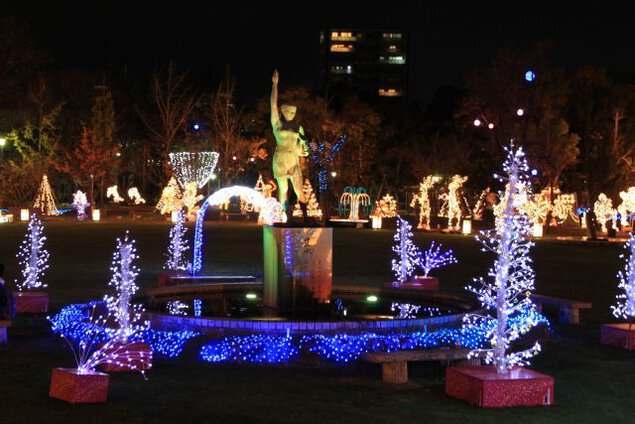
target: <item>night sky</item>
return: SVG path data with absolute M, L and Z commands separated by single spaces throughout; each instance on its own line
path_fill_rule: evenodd
M 295 83 L 311 83 L 316 79 L 319 61 L 319 30 L 332 27 L 392 28 L 409 30 L 409 61 L 410 95 L 412 100 L 425 104 L 437 88 L 450 84 L 459 84 L 472 67 L 488 61 L 503 46 L 509 43 L 527 46 L 535 41 L 552 40 L 555 44 L 554 54 L 559 64 L 572 68 L 586 63 L 606 67 L 614 78 L 626 82 L 635 82 L 635 61 L 633 19 L 633 7 L 626 1 L 620 6 L 607 2 L 596 2 L 584 7 L 577 3 L 555 6 L 545 2 L 509 2 L 495 6 L 480 2 L 465 6 L 452 2 L 423 5 L 416 2 L 387 2 L 382 6 L 368 6 L 366 2 L 343 6 L 333 2 L 315 2 L 273 3 L 251 6 L 244 2 L 229 2 L 230 6 L 183 1 L 129 2 L 114 1 L 52 2 L 42 5 L 28 0 L 2 5 L 2 14 L 17 16 L 29 23 L 40 45 L 51 53 L 55 67 L 102 68 L 112 63 L 118 70 L 125 63 L 132 79 L 143 85 L 154 67 L 174 60 L 183 67 L 190 69 L 193 83 L 214 88 L 228 63 L 238 80 L 240 98 L 249 101 L 266 94 L 270 87 L 270 72 L 275 67 L 280 69 L 282 86 Z

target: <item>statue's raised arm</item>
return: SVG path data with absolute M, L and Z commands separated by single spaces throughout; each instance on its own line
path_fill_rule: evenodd
M 272 78 L 271 103 L 271 123 L 274 131 L 278 130 L 280 126 L 280 117 L 278 109 L 278 88 L 279 74 L 277 70 L 274 70 Z

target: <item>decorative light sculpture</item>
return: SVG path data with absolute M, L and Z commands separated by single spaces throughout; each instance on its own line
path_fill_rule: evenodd
M 196 317 L 200 317 L 202 312 L 202 300 L 200 299 L 195 299 L 193 300 L 193 304 L 194 316 Z
M 491 191 L 490 187 L 488 187 L 482 191 L 478 199 L 472 212 L 474 219 L 479 221 L 483 219 L 483 214 L 487 200 L 487 198 Z M 465 232 L 462 233 L 466 234 Z
M 346 216 L 346 212 L 348 211 L 348 219 L 352 221 L 356 221 L 360 220 L 360 211 L 363 218 L 364 217 L 369 217 L 371 201 L 365 189 L 361 187 L 354 188 L 356 187 L 347 186 L 340 198 L 339 207 L 339 213 L 341 217 Z
M 239 197 L 244 200 L 255 205 L 261 209 L 259 221 L 261 220 L 267 224 L 271 225 L 276 222 L 284 222 L 284 213 L 281 205 L 274 197 L 266 198 L 259 192 L 251 188 L 240 186 L 232 186 L 217 191 L 207 198 L 197 213 L 195 228 L 193 256 L 192 273 L 197 274 L 202 268 L 203 225 L 206 210 L 210 206 L 219 205 L 228 202 L 233 197 Z
M 167 185 L 163 190 L 160 198 L 156 206 L 156 210 L 159 210 L 161 215 L 171 214 L 180 211 L 183 207 L 183 197 L 182 192 L 175 178 L 171 177 Z
M 176 301 L 171 301 L 167 302 L 166 307 L 166 309 L 170 315 L 185 316 L 187 316 L 187 310 L 189 309 L 189 305 L 186 304 L 178 300 L 174 300 Z
M 198 189 L 204 187 L 211 178 L 218 162 L 219 154 L 216 152 L 180 152 L 169 154 L 169 161 L 180 184 L 183 188 L 188 182 L 195 182 Z
M 35 214 L 32 214 L 27 228 L 27 233 L 21 245 L 20 250 L 17 255 L 18 262 L 21 268 L 22 277 L 21 282 L 16 281 L 17 291 L 30 290 L 48 287 L 42 281 L 43 274 L 49 267 L 48 261 L 49 259 L 49 253 L 44 247 L 46 239 L 43 233 L 43 227 L 42 223 Z
M 378 215 L 383 218 L 393 218 L 397 216 L 397 201 L 390 194 L 386 194 L 384 197 L 375 203 L 375 210 L 373 215 Z
M 635 187 L 630 187 L 627 191 L 623 191 L 618 194 L 622 200 L 620 204 L 617 209 L 621 217 L 621 223 L 624 227 L 628 225 L 628 218 L 633 216 L 635 213 Z
M 144 204 L 146 203 L 146 200 L 142 198 L 138 190 L 138 188 L 134 187 L 133 187 L 128 190 L 128 197 L 133 201 L 135 205 Z
M 73 196 L 73 202 L 72 207 L 76 210 L 77 214 L 77 218 L 80 220 L 86 219 L 88 216 L 86 213 L 86 208 L 91 204 L 87 200 L 86 194 L 78 190 Z
M 469 219 L 464 219 L 462 225 L 462 234 L 467 235 L 471 234 L 472 230 L 472 221 Z
M 461 204 L 462 198 L 461 193 L 461 189 L 464 183 L 468 180 L 468 176 L 461 176 L 457 174 L 452 177 L 448 186 L 447 200 L 448 230 L 453 231 L 460 231 L 462 222 L 461 220 L 462 216 L 462 211 Z
M 325 142 L 320 141 L 308 143 L 309 151 L 314 164 L 318 167 L 318 179 L 319 185 L 318 189 L 320 193 L 328 191 L 328 169 L 333 161 L 336 154 L 341 150 L 347 139 L 346 135 L 342 135 L 328 148 Z M 331 174 L 333 178 L 337 175 L 334 170 Z
M 185 236 L 187 229 L 184 224 L 185 220 L 182 211 L 177 213 L 177 219 L 170 231 L 169 237 L 170 241 L 167 254 L 168 258 L 163 268 L 174 272 L 185 271 L 190 268 L 190 264 L 186 261 L 185 254 L 189 248 Z
M 440 181 L 440 177 L 430 176 L 425 177 L 419 185 L 419 192 L 415 194 L 410 204 L 410 207 L 415 207 L 418 202 L 419 206 L 419 221 L 417 227 L 419 229 L 430 230 L 430 226 L 431 206 L 429 196 L 429 192 L 436 183 Z
M 119 195 L 117 184 L 109 187 L 107 189 L 106 197 L 108 198 L 112 198 L 113 203 L 122 203 L 125 199 Z
M 100 211 L 100 209 L 93 209 L 92 212 L 92 220 L 95 221 L 100 221 L 101 216 Z
M 95 372 L 98 366 L 110 364 L 115 366 L 132 370 L 139 370 L 144 376 L 144 370 L 150 368 L 152 361 L 152 351 L 135 349 L 134 346 L 136 342 L 122 340 L 116 337 L 110 338 L 104 341 L 100 329 L 108 322 L 111 317 L 110 315 L 95 317 L 95 307 L 93 306 L 88 325 L 82 338 L 77 341 L 77 348 L 74 344 L 72 339 L 67 338 L 65 334 L 61 333 L 61 337 L 67 341 L 73 352 L 77 365 L 77 370 L 78 374 L 90 374 Z
M 411 280 L 417 267 L 421 262 L 421 253 L 412 240 L 413 236 L 411 225 L 405 220 L 398 216 L 397 219 L 397 229 L 393 238 L 396 243 L 392 248 L 393 252 L 397 254 L 397 259 L 392 259 L 392 269 L 397 279 L 397 284 L 402 284 Z
M 429 275 L 429 272 L 433 269 L 452 264 L 458 263 L 451 249 L 445 252 L 441 252 L 441 243 L 437 246 L 434 241 L 432 241 L 429 249 L 423 253 L 423 255 L 419 257 L 419 266 L 423 269 L 425 278 Z
M 624 292 L 617 295 L 617 304 L 611 307 L 613 315 L 617 318 L 627 319 L 631 323 L 635 317 L 635 236 L 631 233 L 624 247 L 628 252 L 628 257 L 623 271 L 619 271 L 618 275 L 620 282 L 618 286 Z M 621 255 L 622 259 L 626 256 Z
M 197 203 L 203 199 L 203 195 L 197 195 L 197 187 L 195 182 L 187 182 L 184 187 L 182 201 L 183 199 L 183 206 L 186 208 L 187 212 L 188 219 L 194 219 L 198 210 Z
M 309 180 L 305 178 L 304 184 L 302 189 L 305 199 L 307 199 L 307 213 L 308 217 L 316 218 L 318 220 L 322 218 L 322 212 L 319 205 L 312 187 Z M 298 203 L 296 203 L 293 213 L 293 217 L 303 217 L 302 211 Z
M 516 148 L 512 145 L 506 149 L 507 158 L 503 166 L 507 181 L 506 191 L 500 195 L 504 211 L 497 221 L 495 230 L 481 233 L 480 241 L 486 251 L 496 253 L 497 259 L 487 275 L 492 279 L 479 278 L 474 280 L 475 285 L 466 286 L 467 290 L 475 293 L 482 305 L 495 313 L 496 317 L 469 314 L 465 317 L 464 328 L 485 323 L 492 323 L 491 329 L 486 335 L 490 342 L 491 348 L 474 349 L 469 356 L 484 356 L 486 362 L 495 364 L 498 373 L 506 373 L 513 367 L 526 365 L 529 359 L 540 351 L 540 345 L 537 341 L 531 348 L 515 352 L 509 352 L 511 343 L 527 332 L 538 323 L 535 319 L 529 319 L 519 322 L 513 319 L 519 316 L 532 316 L 535 309 L 530 297 L 531 292 L 534 288 L 534 273 L 528 253 L 533 244 L 529 238 L 531 225 L 528 215 L 515 206 L 514 197 L 520 193 L 530 193 L 530 186 L 527 162 L 522 148 Z M 502 182 L 504 177 L 498 177 Z
M 59 214 L 56 204 L 55 198 L 47 176 L 43 174 L 42 181 L 37 192 L 36 197 L 33 204 L 33 208 L 40 211 L 42 214 L 51 216 Z
M 132 263 L 138 258 L 135 245 L 135 241 L 129 238 L 129 234 L 127 231 L 123 240 L 117 238 L 115 250 L 113 256 L 112 264 L 110 268 L 112 275 L 109 285 L 115 289 L 116 293 L 113 295 L 103 297 L 109 311 L 115 319 L 118 325 L 117 336 L 120 340 L 126 340 L 134 333 L 149 325 L 147 323 L 139 324 L 141 320 L 141 315 L 144 311 L 142 305 L 138 304 L 132 304 L 132 299 L 139 288 L 135 281 L 139 273 L 138 267 Z
M 421 308 L 421 305 L 415 305 L 407 303 L 403 303 L 391 302 L 391 311 L 395 312 L 398 311 L 397 319 L 414 319 Z
M 557 224 L 562 224 L 568 217 L 573 215 L 574 206 L 576 202 L 575 194 L 558 194 L 554 200 L 552 207 L 552 215 L 555 220 Z
M 21 209 L 20 212 L 20 220 L 23 221 L 29 221 L 30 215 L 29 209 Z
M 601 227 L 601 231 L 607 232 L 607 222 L 613 221 L 617 213 L 613 208 L 611 199 L 607 197 L 604 193 L 600 193 L 597 200 L 594 204 L 593 210 L 596 216 L 596 220 L 600 223 Z

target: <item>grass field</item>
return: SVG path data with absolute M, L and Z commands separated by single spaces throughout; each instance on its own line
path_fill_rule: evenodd
M 147 423 L 163 422 L 264 423 L 387 423 L 391 422 L 468 423 L 527 422 L 536 423 L 632 423 L 635 406 L 635 354 L 598 345 L 599 323 L 612 321 L 609 306 L 617 293 L 615 273 L 622 267 L 620 245 L 594 245 L 539 242 L 533 252 L 539 293 L 594 302 L 592 310 L 582 311 L 582 326 L 555 326 L 533 368 L 556 377 L 556 406 L 549 408 L 520 408 L 484 411 L 444 396 L 442 370 L 431 364 L 414 363 L 410 369 L 411 383 L 397 387 L 381 383 L 379 366 L 360 363 L 347 366 L 328 365 L 312 366 L 305 365 L 279 366 L 211 365 L 197 361 L 195 348 L 189 348 L 178 361 L 157 361 L 146 382 L 137 374 L 111 376 L 108 404 L 100 405 L 70 405 L 48 398 L 51 368 L 73 365 L 72 355 L 62 342 L 44 331 L 42 319 L 17 318 L 8 345 L 0 346 L 0 423 L 108 422 Z M 128 221 L 93 223 L 45 222 L 52 265 L 46 279 L 53 309 L 69 303 L 101 298 L 108 290 L 109 266 L 116 239 L 129 229 L 138 244 L 141 287 L 152 287 L 161 268 L 170 223 Z M 334 233 L 334 282 L 378 285 L 391 280 L 390 266 L 392 231 L 336 229 Z M 206 228 L 206 272 L 262 273 L 262 229 L 247 223 L 211 222 Z M 424 248 L 432 238 L 454 249 L 460 263 L 437 272 L 444 288 L 459 290 L 475 276 L 484 275 L 492 261 L 471 237 L 417 234 L 416 241 Z M 7 264 L 7 282 L 19 275 L 14 257 L 25 230 L 24 224 L 0 225 L 0 262 Z

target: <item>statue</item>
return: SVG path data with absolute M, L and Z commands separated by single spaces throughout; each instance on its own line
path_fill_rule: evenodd
M 303 178 L 299 158 L 308 156 L 309 153 L 303 128 L 298 123 L 293 121 L 297 110 L 297 106 L 285 104 L 281 105 L 282 118 L 278 110 L 278 85 L 279 75 L 276 69 L 272 77 L 271 108 L 271 122 L 276 142 L 276 147 L 273 159 L 273 173 L 278 185 L 278 198 L 284 209 L 290 213 L 294 208 L 288 204 L 288 187 L 291 182 L 306 221 L 307 217 L 306 209 L 307 205 L 302 189 L 303 185 Z

